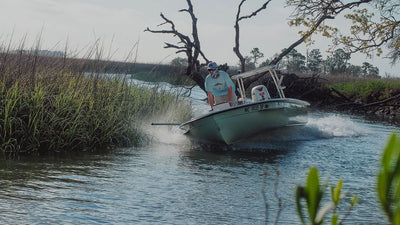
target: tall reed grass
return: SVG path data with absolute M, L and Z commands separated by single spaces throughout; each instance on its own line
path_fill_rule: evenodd
M 66 151 L 89 150 L 119 146 L 126 146 L 139 144 L 146 137 L 141 130 L 141 121 L 154 115 L 172 106 L 179 110 L 181 119 L 187 119 L 191 114 L 190 108 L 185 101 L 180 98 L 177 93 L 163 89 L 159 87 L 151 88 L 131 84 L 126 77 L 113 76 L 109 77 L 102 75 L 101 71 L 106 65 L 100 63 L 94 67 L 96 71 L 83 71 L 79 66 L 79 62 L 89 62 L 95 64 L 100 61 L 87 59 L 73 60 L 74 64 L 68 62 L 68 58 L 43 57 L 31 52 L 27 54 L 22 51 L 16 52 L 6 51 L 0 54 L 0 151 L 11 153 L 53 152 Z

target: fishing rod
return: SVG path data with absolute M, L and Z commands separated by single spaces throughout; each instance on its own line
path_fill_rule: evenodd
M 166 123 L 162 122 L 160 123 L 156 122 L 152 122 L 154 123 L 151 123 L 151 125 L 164 125 L 177 126 L 182 124 L 180 123 Z

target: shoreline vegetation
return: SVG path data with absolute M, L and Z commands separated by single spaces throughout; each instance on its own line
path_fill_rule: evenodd
M 174 121 L 184 121 L 190 118 L 192 113 L 186 101 L 179 97 L 181 93 L 164 90 L 160 87 L 148 88 L 130 83 L 132 78 L 151 82 L 166 82 L 175 85 L 195 85 L 188 77 L 183 75 L 185 67 L 181 65 L 160 65 L 129 62 L 117 62 L 89 56 L 81 59 L 56 56 L 42 55 L 37 51 L 7 51 L 0 53 L 0 152 L 18 153 L 72 151 L 83 151 L 121 146 L 137 145 L 146 138 L 141 128 L 141 120 L 157 117 L 157 113 L 176 110 Z M 321 110 L 342 112 L 360 115 L 393 123 L 400 124 L 400 80 L 385 78 L 357 78 L 341 75 L 334 76 L 300 75 L 278 72 L 284 75 L 283 84 L 287 87 L 285 91 L 287 97 L 299 98 L 310 102 L 313 108 Z M 271 83 L 262 77 L 249 84 L 249 90 L 254 85 Z M 230 69 L 229 73 L 233 75 L 237 72 Z
M 28 153 L 44 154 L 54 152 L 89 151 L 117 147 L 138 145 L 146 140 L 146 136 L 141 128 L 143 121 L 168 110 L 179 110 L 181 118 L 176 118 L 183 121 L 191 116 L 191 109 L 186 101 L 179 97 L 179 93 L 159 87 L 149 88 L 139 84 L 133 84 L 127 75 L 110 76 L 104 75 L 110 72 L 112 67 L 129 72 L 128 67 L 124 68 L 128 63 L 109 62 L 101 60 L 75 59 L 41 56 L 34 53 L 25 54 L 21 51 L 17 53 L 0 53 L 0 152 L 11 154 Z

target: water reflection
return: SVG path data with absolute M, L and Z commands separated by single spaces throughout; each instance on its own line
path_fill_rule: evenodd
M 236 166 L 240 167 L 247 163 L 256 163 L 261 164 L 265 163 L 272 164 L 276 163 L 279 158 L 283 157 L 287 154 L 291 154 L 291 150 L 279 149 L 257 149 L 260 151 L 256 151 L 253 149 L 247 149 L 243 148 L 237 149 L 233 151 L 222 151 L 218 148 L 217 150 L 203 147 L 204 148 L 198 148 L 194 150 L 182 152 L 180 155 L 181 160 L 186 162 L 191 161 L 191 164 L 197 165 L 198 164 L 204 164 L 228 166 Z
M 113 153 L 108 152 L 96 153 L 69 154 L 49 156 L 31 157 L 22 157 L 15 159 L 1 159 L 0 168 L 0 204 L 1 222 L 7 224 L 28 223 L 68 223 L 75 224 L 79 221 L 92 222 L 112 222 L 114 218 L 114 211 L 112 207 L 121 203 L 121 195 L 125 189 L 125 174 L 128 169 L 124 165 L 130 165 L 131 157 L 135 157 L 135 152 L 131 150 L 127 151 L 122 149 Z

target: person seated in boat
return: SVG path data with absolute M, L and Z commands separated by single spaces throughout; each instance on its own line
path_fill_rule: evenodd
M 226 72 L 218 69 L 218 65 L 214 62 L 209 62 L 208 67 L 209 75 L 205 79 L 205 89 L 207 93 L 208 101 L 210 105 L 212 110 L 214 109 L 214 105 L 225 103 L 229 103 L 230 107 L 237 105 L 236 95 L 234 94 L 235 87 L 234 83 Z

